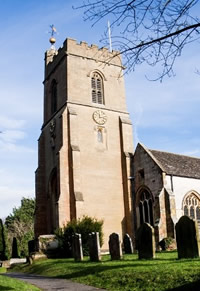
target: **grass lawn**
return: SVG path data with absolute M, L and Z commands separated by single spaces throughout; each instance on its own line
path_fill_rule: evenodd
M 24 265 L 14 267 L 14 271 L 26 272 L 68 279 L 85 284 L 116 291 L 119 290 L 127 291 L 140 290 L 168 290 L 172 289 L 177 290 L 200 290 L 200 259 L 187 259 L 177 260 L 177 252 L 169 252 L 167 253 L 158 253 L 155 260 L 138 260 L 136 255 L 125 255 L 123 260 L 119 261 L 110 261 L 110 256 L 103 256 L 102 262 L 98 263 L 92 263 L 87 258 L 82 262 L 76 262 L 72 259 L 44 259 L 36 261 L 30 266 Z
M 3 276 L 0 275 L 0 289 L 1 291 L 6 290 L 10 290 L 27 291 L 39 291 L 40 289 L 35 287 L 31 285 L 15 279 L 10 278 Z M 0 273 L 3 273 L 1 270 Z

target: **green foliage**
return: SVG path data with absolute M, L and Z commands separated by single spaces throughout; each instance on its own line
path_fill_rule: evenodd
M 0 267 L 0 273 L 6 273 L 7 271 L 8 270 L 4 267 Z
M 103 220 L 97 220 L 96 218 L 92 218 L 88 216 L 85 216 L 81 219 L 76 220 L 74 219 L 69 222 L 62 228 L 56 229 L 55 233 L 59 241 L 62 254 L 64 255 L 64 254 L 68 257 L 72 256 L 72 234 L 77 233 L 81 234 L 83 250 L 84 255 L 87 255 L 89 249 L 88 244 L 89 234 L 93 232 L 99 232 L 100 244 L 101 247 L 103 243 L 103 231 L 102 233 Z
M 5 239 L 5 235 L 4 226 L 2 221 L 0 218 L 0 260 L 5 260 L 6 258 L 6 248 Z
M 173 239 L 174 238 L 168 237 L 164 239 L 166 244 L 166 248 L 168 248 L 173 241 Z
M 25 198 L 23 197 L 21 201 L 21 206 L 17 208 L 15 206 L 13 209 L 13 213 L 8 216 L 5 221 L 5 223 L 7 227 L 15 221 L 18 220 L 18 221 L 22 221 L 26 223 L 29 223 L 33 219 L 35 208 L 35 199 L 29 198 Z
M 15 207 L 13 210 L 12 214 L 11 214 L 6 218 L 5 223 L 7 231 L 7 238 L 9 251 L 9 255 L 11 256 L 12 250 L 12 246 L 13 238 L 16 237 L 18 244 L 18 248 L 19 256 L 27 256 L 28 254 L 28 241 L 33 239 L 34 237 L 34 217 L 35 203 L 35 199 L 29 198 L 22 198 L 21 202 L 21 206 L 17 208 Z
M 165 237 L 167 238 L 163 238 L 159 243 L 159 244 L 163 251 L 164 250 L 176 249 L 176 246 L 175 239 L 171 237 Z

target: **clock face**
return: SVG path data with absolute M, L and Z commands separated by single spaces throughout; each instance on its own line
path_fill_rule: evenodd
M 93 118 L 95 122 L 101 125 L 105 124 L 107 120 L 107 116 L 106 115 L 103 111 L 99 110 L 95 111 L 93 114 Z

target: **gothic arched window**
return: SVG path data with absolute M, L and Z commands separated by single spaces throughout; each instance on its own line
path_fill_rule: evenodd
M 51 84 L 51 114 L 55 113 L 57 110 L 57 83 L 55 79 L 54 79 Z
M 139 216 L 138 218 L 140 222 L 140 225 L 145 222 L 146 222 L 152 225 L 153 227 L 153 205 L 151 195 L 146 189 L 144 189 L 140 191 L 139 196 L 139 205 L 138 203 L 139 209 Z
M 91 81 L 92 97 L 92 101 L 93 103 L 104 104 L 103 87 L 103 82 L 102 78 L 99 73 L 95 72 L 92 75 Z
M 200 222 L 200 199 L 196 194 L 192 193 L 189 193 L 185 198 L 183 202 L 183 209 L 184 215 L 189 216 L 191 218 L 196 220 Z

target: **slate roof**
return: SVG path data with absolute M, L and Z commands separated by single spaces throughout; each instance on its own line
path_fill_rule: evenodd
M 200 179 L 200 158 L 193 157 L 182 155 L 171 153 L 148 149 L 148 150 L 158 162 L 158 163 L 162 168 L 166 174 L 185 177 L 194 178 Z

